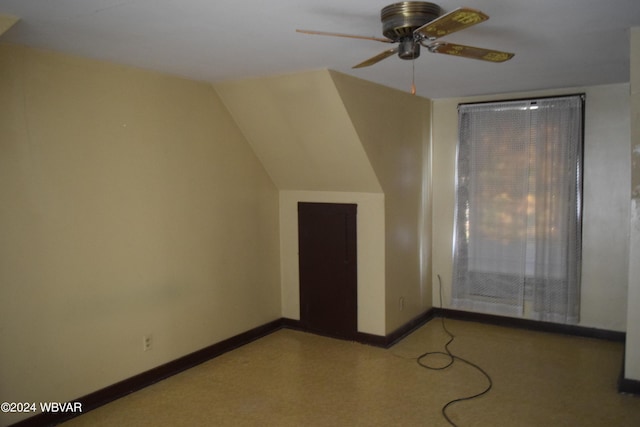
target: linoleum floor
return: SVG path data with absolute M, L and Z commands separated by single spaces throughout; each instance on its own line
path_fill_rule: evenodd
M 427 351 L 443 351 L 448 338 L 439 319 L 433 319 L 390 348 L 386 349 L 284 329 L 66 422 L 63 427 L 105 426 L 450 426 L 441 411 L 446 402 L 482 392 L 489 382 L 478 370 L 458 360 L 445 370 L 428 370 L 418 365 L 416 358 Z M 493 385 L 490 391 L 479 398 L 450 405 L 445 412 L 457 426 L 607 426 L 640 426 L 640 397 L 617 393 L 617 382 L 622 366 L 624 346 L 617 342 L 516 329 L 471 322 L 446 319 L 445 326 L 456 337 L 449 347 L 452 353 L 477 365 L 489 374 Z M 435 367 L 447 363 L 443 356 L 434 355 L 422 360 Z

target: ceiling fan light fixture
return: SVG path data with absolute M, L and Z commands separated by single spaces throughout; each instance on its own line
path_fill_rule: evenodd
M 417 59 L 420 55 L 420 44 L 415 42 L 414 37 L 408 37 L 403 39 L 399 42 L 398 51 L 398 55 L 401 59 L 410 60 Z

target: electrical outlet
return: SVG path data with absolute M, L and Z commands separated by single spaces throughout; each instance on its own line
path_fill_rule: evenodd
M 149 333 L 149 335 L 144 335 L 143 338 L 143 351 L 148 351 L 151 349 L 152 345 L 152 337 Z
M 405 306 L 405 304 L 404 297 L 400 297 L 399 300 L 399 307 L 400 311 L 403 311 Z

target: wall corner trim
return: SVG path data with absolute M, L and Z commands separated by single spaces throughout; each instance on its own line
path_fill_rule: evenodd
M 621 372 L 618 381 L 618 392 L 623 393 L 629 394 L 640 395 L 640 380 L 637 380 L 625 378 L 625 367 L 624 369 L 625 364 L 623 359 Z
M 625 393 L 637 395 L 640 395 L 640 381 L 624 378 L 621 374 L 621 377 L 618 382 L 618 391 L 621 393 Z

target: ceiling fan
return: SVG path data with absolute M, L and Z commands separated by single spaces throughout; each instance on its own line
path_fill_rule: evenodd
M 362 36 L 320 31 L 304 30 L 295 30 L 301 33 L 352 38 L 370 40 L 388 43 L 398 43 L 398 46 L 389 49 L 352 67 L 359 68 L 370 66 L 397 53 L 401 59 L 412 60 L 420 57 L 420 48 L 425 47 L 430 52 L 452 55 L 498 63 L 506 61 L 512 58 L 515 54 L 500 51 L 439 41 L 438 39 L 454 32 L 462 30 L 487 20 L 489 16 L 480 11 L 464 7 L 459 8 L 443 15 L 441 7 L 431 2 L 413 1 L 390 4 L 381 10 L 381 17 L 384 38 Z

